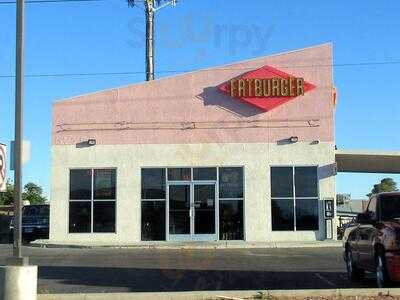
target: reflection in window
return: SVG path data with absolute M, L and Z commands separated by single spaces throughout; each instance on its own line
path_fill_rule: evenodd
M 204 167 L 200 168 L 194 168 L 193 170 L 193 174 L 194 180 L 216 180 L 217 178 L 217 169 L 215 168 L 211 168 Z
M 110 199 L 114 200 L 116 198 L 115 195 L 115 190 L 116 170 L 114 169 L 98 169 L 94 170 L 94 199 Z
M 272 230 L 281 231 L 294 231 L 294 204 L 293 199 L 272 199 Z
M 191 179 L 191 168 L 169 168 L 168 171 L 168 180 L 171 181 L 190 181 Z
M 83 202 L 79 201 L 75 202 L 69 202 L 69 233 L 91 233 L 91 202 L 87 201 Z
M 207 185 L 209 184 L 199 184 L 194 186 L 194 203 L 195 213 L 194 230 L 195 234 L 215 234 L 215 197 L 215 184 Z
M 149 168 L 141 170 L 141 199 L 165 199 L 166 195 L 165 188 L 165 168 Z
M 70 200 L 90 200 L 91 198 L 92 175 L 92 169 L 76 169 L 74 170 L 70 170 Z
M 318 199 L 296 199 L 296 230 L 318 230 L 319 224 Z
M 272 222 L 272 231 L 311 230 L 316 231 L 319 227 L 318 192 L 318 180 L 317 167 L 271 167 L 271 200 Z
M 243 198 L 243 168 L 239 167 L 220 167 L 219 170 L 219 198 Z
M 111 233 L 115 232 L 115 201 L 95 201 L 93 209 L 93 232 Z
M 116 190 L 116 169 L 93 169 L 82 170 L 79 169 L 70 171 L 70 191 L 69 214 L 69 233 L 115 232 L 115 218 L 116 210 L 115 206 Z
M 219 207 L 220 229 L 220 240 L 244 240 L 243 227 L 243 200 L 220 200 Z
M 295 167 L 295 181 L 296 193 L 296 197 L 318 197 L 318 188 L 317 167 Z
M 173 185 L 169 186 L 169 234 L 190 234 L 190 187 L 189 183 L 184 185 Z
M 289 197 L 293 197 L 293 167 L 275 167 L 271 169 L 271 197 L 278 197 L 282 198 Z
M 166 229 L 165 226 L 165 201 L 142 201 L 141 206 L 141 241 L 161 241 L 165 240 Z

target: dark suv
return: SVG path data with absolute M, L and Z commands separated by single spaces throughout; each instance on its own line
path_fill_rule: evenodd
M 364 275 L 365 271 L 375 272 L 378 287 L 384 287 L 394 282 L 400 282 L 400 192 L 392 192 L 372 195 L 365 213 L 358 214 L 354 225 L 346 229 L 344 236 L 344 258 L 346 263 L 349 280 L 360 280 Z
M 22 212 L 22 239 L 24 243 L 28 243 L 36 239 L 49 239 L 49 205 L 42 204 L 40 205 L 28 205 L 23 207 Z M 10 228 L 10 242 L 14 241 L 13 240 L 13 221 L 11 221 Z

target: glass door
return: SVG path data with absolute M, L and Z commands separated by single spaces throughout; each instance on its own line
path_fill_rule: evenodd
M 217 240 L 216 231 L 216 198 L 215 183 L 211 184 L 194 184 L 193 201 L 194 202 L 193 209 L 193 240 Z
M 192 217 L 191 202 L 191 184 L 174 184 L 168 186 L 169 210 L 168 214 L 169 232 L 169 240 L 182 240 L 182 241 L 191 239 L 191 221 Z
M 168 185 L 168 234 L 168 240 L 173 241 L 210 241 L 217 240 L 216 219 L 216 187 L 215 183 L 172 183 Z

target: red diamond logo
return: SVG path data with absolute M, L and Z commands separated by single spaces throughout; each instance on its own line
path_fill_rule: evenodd
M 264 111 L 269 111 L 274 108 L 303 95 L 317 87 L 301 78 L 296 77 L 267 65 L 256 70 L 245 73 L 225 83 L 221 84 L 218 88 L 220 91 L 249 104 L 255 106 Z

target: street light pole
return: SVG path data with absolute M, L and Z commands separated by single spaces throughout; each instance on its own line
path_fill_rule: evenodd
M 15 130 L 14 153 L 14 233 L 13 256 L 14 260 L 19 264 L 25 265 L 28 263 L 27 258 L 23 258 L 21 249 L 22 243 L 22 156 L 23 134 L 23 107 L 24 85 L 24 12 L 25 0 L 17 0 L 16 25 L 16 77 L 15 86 L 16 90 L 15 95 Z

